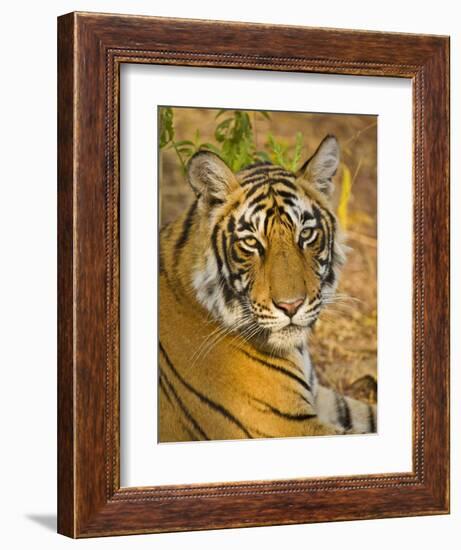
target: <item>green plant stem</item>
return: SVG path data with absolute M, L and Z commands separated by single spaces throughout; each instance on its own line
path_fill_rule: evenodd
M 173 140 L 172 145 L 181 163 L 182 168 L 185 173 L 186 171 L 186 165 L 177 147 L 175 142 Z

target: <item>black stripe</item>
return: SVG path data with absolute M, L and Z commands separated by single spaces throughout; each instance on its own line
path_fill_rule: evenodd
M 280 410 L 266 402 L 256 398 L 251 398 L 255 401 L 265 406 L 269 411 L 278 416 L 287 420 L 298 421 L 303 421 L 311 419 L 316 417 L 316 414 L 300 413 L 296 413 L 292 414 L 290 413 L 286 413 Z
M 313 217 L 314 217 L 316 221 L 318 226 L 320 226 L 322 221 L 322 213 L 325 211 L 315 204 L 314 203 L 312 207 L 313 211 Z
M 330 267 L 329 271 L 328 271 L 326 276 L 324 280 L 324 283 L 329 285 L 332 286 L 334 285 L 336 279 L 335 272 L 333 268 L 334 267 Z
M 331 212 L 327 209 L 323 208 L 319 208 L 318 211 L 323 213 L 324 219 L 328 227 L 328 238 L 329 242 L 328 244 L 330 255 L 333 251 L 334 243 L 334 234 L 337 228 L 337 224 L 335 218 Z
M 169 403 L 173 404 L 173 403 L 168 391 L 162 378 L 162 376 L 160 373 L 159 380 L 159 388 L 164 391 L 163 392 Z
M 243 168 L 242 168 L 241 172 L 245 172 L 245 171 L 253 169 L 259 167 L 266 166 L 270 166 L 273 164 L 269 161 L 258 161 L 247 165 Z
M 225 302 L 228 304 L 234 299 L 236 294 L 230 285 L 229 281 L 223 276 L 225 275 L 220 274 L 219 281 L 218 281 L 221 287 L 221 291 L 222 291 Z
M 312 214 L 306 210 L 304 210 L 301 216 L 301 223 L 303 223 L 303 225 L 306 221 L 314 219 L 314 218 L 313 214 Z
M 173 386 L 164 373 L 161 371 L 161 376 L 164 380 L 170 391 L 173 395 L 180 408 L 185 416 L 201 436 L 206 440 L 210 439 L 206 434 L 199 424 L 192 415 L 180 398 L 175 390 Z M 167 362 L 169 361 L 165 355 Z
M 285 225 L 287 225 L 290 229 L 294 228 L 294 221 L 291 216 L 289 212 L 285 207 L 279 206 L 278 209 L 280 216 L 285 216 L 284 220 Z
M 263 192 L 255 197 L 248 203 L 247 208 L 249 209 L 255 205 L 260 204 L 266 199 L 269 197 L 269 193 L 268 193 L 264 191 Z M 249 192 L 251 193 L 248 193 L 247 198 L 248 199 L 253 193 Z M 254 189 L 258 190 L 258 187 Z
M 247 176 L 242 182 L 242 186 L 257 185 L 264 184 L 268 183 L 268 179 L 267 174 L 263 175 L 258 175 L 254 177 L 251 175 Z
M 252 232 L 256 232 L 256 229 L 251 221 L 249 222 L 245 220 L 242 215 L 242 217 L 238 222 L 238 230 L 240 231 L 244 231 L 246 230 Z
M 227 250 L 223 250 L 223 252 L 226 256 L 224 259 L 221 255 L 218 244 L 218 235 L 220 228 L 221 230 L 220 224 L 224 222 L 225 217 L 223 216 L 217 223 L 214 227 L 211 237 L 212 246 L 215 258 L 220 276 L 219 282 L 222 283 L 222 288 L 224 299 L 228 303 L 235 297 L 234 292 L 228 281 L 224 276 L 222 272 L 223 270 L 224 261 L 228 262 L 227 257 Z M 233 207 L 235 209 L 235 203 Z
M 275 211 L 274 207 L 270 207 L 266 212 L 266 216 L 264 222 L 264 234 L 267 235 L 268 235 L 268 228 L 271 218 L 273 215 Z
M 240 428 L 248 438 L 252 438 L 251 434 L 239 420 L 220 404 L 213 401 L 198 391 L 181 377 L 173 365 L 162 345 L 159 340 L 159 348 L 167 363 L 171 370 L 181 383 L 203 403 L 204 403 L 214 410 L 220 413 L 228 420 Z
M 197 205 L 198 201 L 196 200 L 190 207 L 186 216 L 183 222 L 182 231 L 180 236 L 177 241 L 175 245 L 175 250 L 177 255 L 185 245 L 189 237 L 192 225 L 193 218 L 197 209 Z
M 225 201 L 215 197 L 211 197 L 209 198 L 208 199 L 208 205 L 212 208 L 222 205 Z
M 288 199 L 284 199 L 284 203 L 285 207 L 287 205 L 293 208 L 295 208 L 297 206 L 295 202 L 293 200 L 286 198 Z
M 212 242 L 215 255 L 217 261 L 224 300 L 228 304 L 235 298 L 234 291 L 229 282 L 222 272 L 224 264 L 229 274 L 231 274 L 228 255 L 227 242 L 225 231 L 220 226 L 223 220 L 221 220 L 215 227 L 212 236 Z M 219 239 L 218 234 L 221 229 L 221 246 L 222 250 L 220 252 L 218 243 Z M 232 247 L 231 252 L 232 254 L 236 248 Z
M 251 186 L 247 193 L 247 198 L 253 194 L 256 190 L 262 188 L 260 187 L 268 186 L 272 192 L 280 193 L 280 190 L 274 186 L 284 186 L 288 188 L 293 191 L 298 192 L 298 190 L 294 182 L 286 178 L 273 177 L 272 179 L 268 178 L 261 178 L 255 179 L 251 181 L 247 181 L 243 182 L 243 185 Z
M 290 393 L 294 395 L 296 399 L 300 399 L 310 406 L 314 408 L 315 408 L 315 405 L 301 393 L 300 393 L 296 390 L 284 384 L 282 384 L 280 389 L 284 392 Z
M 234 287 L 236 282 L 241 280 L 241 276 L 238 274 L 231 274 L 230 278 L 230 282 Z
M 197 439 L 196 434 L 194 434 L 192 430 L 186 425 L 186 423 L 181 420 L 180 421 L 180 422 L 183 428 L 187 433 L 189 436 L 191 441 L 193 441 Z
M 314 387 L 315 383 L 315 371 L 313 366 L 312 364 L 310 365 L 311 369 L 309 375 L 309 384 L 312 386 L 310 387 Z
M 252 211 L 251 214 L 252 217 L 257 213 L 265 208 L 265 205 L 261 203 L 257 204 L 256 205 Z M 250 208 L 250 207 L 251 206 L 247 207 Z
M 375 421 L 373 407 L 372 409 L 371 405 L 368 405 L 368 410 L 369 432 L 372 433 L 376 433 L 377 429 L 376 430 L 376 425 Z
M 265 253 L 265 249 L 264 248 L 259 241 L 260 240 L 257 240 L 256 247 L 260 256 L 260 257 L 264 257 Z
M 349 406 L 347 402 L 343 397 L 336 393 L 335 395 L 336 399 L 336 407 L 338 415 L 338 421 L 341 426 L 347 431 L 352 428 L 352 423 Z
M 238 348 L 242 353 L 251 359 L 269 368 L 277 371 L 294 380 L 298 383 L 308 391 L 311 392 L 311 388 L 307 382 L 292 372 L 278 365 L 273 364 L 254 356 L 250 354 L 244 349 Z
M 322 209 L 328 219 L 330 224 L 331 224 L 333 231 L 336 230 L 337 226 L 337 223 L 335 218 L 333 214 L 327 209 Z
M 247 187 L 251 185 L 255 185 L 268 184 L 272 186 L 276 185 L 280 182 L 292 181 L 290 173 L 276 170 L 269 170 L 264 173 L 250 174 L 244 178 L 242 182 L 242 186 Z
M 237 248 L 238 247 L 232 247 L 231 252 L 231 257 L 234 261 L 236 263 L 240 265 L 247 259 L 245 258 L 241 258 L 243 257 L 239 256 L 239 252 L 245 254 L 247 257 L 251 255 L 251 253 L 247 251 L 242 249 L 241 247 Z M 231 281 L 232 279 L 232 275 L 234 274 L 231 274 Z
M 227 227 L 228 232 L 232 235 L 235 230 L 235 219 L 233 215 L 232 214 L 229 218 L 228 222 Z
M 277 178 L 277 180 L 273 183 L 276 184 L 281 184 L 293 190 L 297 191 L 297 188 L 293 181 L 290 180 L 285 178 Z M 276 192 L 281 192 L 279 191 L 278 191 Z
M 299 197 L 295 194 L 287 191 L 281 190 L 276 190 L 276 194 L 279 196 L 287 199 L 298 200 Z
M 317 219 L 317 223 L 321 225 L 323 229 L 322 242 L 322 248 L 321 252 L 327 247 L 328 258 L 321 264 L 324 265 L 329 264 L 329 268 L 325 274 L 322 282 L 323 284 L 334 285 L 336 278 L 334 267 L 334 262 L 335 258 L 334 251 L 334 233 L 336 229 L 336 222 L 334 216 L 327 209 L 315 204 L 313 208 L 315 217 Z
M 248 200 L 248 199 L 262 188 L 264 188 L 267 184 L 266 180 L 262 182 L 258 183 L 251 187 L 246 194 L 246 200 Z
M 317 245 L 320 251 L 321 252 L 322 252 L 326 245 L 326 234 L 325 230 L 319 230 L 320 236 L 321 237 L 320 240 Z
M 229 274 L 232 274 L 229 262 L 227 244 L 227 240 L 226 235 L 223 229 L 221 237 L 224 261 Z M 231 294 L 224 292 L 224 298 L 228 304 L 234 297 L 232 293 L 232 288 L 226 279 L 226 285 L 230 291 Z M 231 250 L 235 250 L 233 247 Z
M 161 276 L 163 276 L 165 281 L 166 281 L 167 285 L 171 291 L 177 302 L 180 304 L 183 302 L 183 298 L 180 294 L 177 285 L 172 284 L 172 282 L 170 278 L 170 276 L 166 270 L 167 269 L 163 269 L 162 273 L 161 271 Z M 160 294 L 159 299 L 161 302 L 162 298 Z
M 220 255 L 217 243 L 217 234 L 219 230 L 219 225 L 217 224 L 214 228 L 211 236 L 211 240 L 213 249 L 219 272 L 222 272 L 223 262 L 223 261 Z
M 242 183 L 245 184 L 250 179 L 256 176 L 261 175 L 265 175 L 275 177 L 275 174 L 279 174 L 286 177 L 294 177 L 291 173 L 276 165 L 268 164 L 270 165 L 263 165 L 253 170 L 247 175 L 243 179 Z

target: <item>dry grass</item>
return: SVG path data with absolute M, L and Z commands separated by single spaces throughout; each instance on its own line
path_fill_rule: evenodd
M 333 199 L 334 207 L 343 227 L 346 242 L 350 249 L 347 260 L 341 275 L 338 293 L 345 298 L 324 311 L 317 323 L 311 337 L 311 352 L 322 382 L 342 392 L 373 401 L 376 396 L 368 377 L 377 378 L 377 190 L 376 186 L 377 120 L 375 116 L 292 113 L 272 113 L 269 121 L 254 111 L 252 118 L 257 148 L 262 150 L 268 133 L 272 132 L 276 138 L 294 147 L 296 132 L 302 132 L 304 139 L 303 160 L 309 157 L 326 134 L 334 134 L 338 138 L 342 152 L 342 165 L 336 177 L 336 190 Z M 194 197 L 181 171 L 180 165 L 173 150 L 161 151 L 162 174 L 160 179 L 161 213 L 162 224 L 174 219 L 190 204 Z M 176 140 L 191 139 L 196 129 L 200 128 L 201 140 L 213 142 L 216 110 L 174 109 Z M 362 383 L 354 384 L 361 377 L 366 377 Z

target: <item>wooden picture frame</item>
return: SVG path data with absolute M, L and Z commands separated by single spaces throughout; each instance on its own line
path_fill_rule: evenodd
M 58 105 L 58 262 L 59 268 L 58 393 L 58 532 L 71 537 L 91 537 L 112 535 L 437 514 L 449 513 L 449 41 L 448 37 L 114 15 L 72 13 L 58 18 L 58 60 L 59 82 Z M 119 74 L 121 63 L 136 63 L 360 75 L 412 78 L 414 118 L 413 160 L 414 190 L 413 328 L 413 468 L 410 472 L 330 478 L 176 486 L 120 487 L 119 400 Z

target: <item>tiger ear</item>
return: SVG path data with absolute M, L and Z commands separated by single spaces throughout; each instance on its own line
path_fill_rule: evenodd
M 224 201 L 228 194 L 238 187 L 238 182 L 233 172 L 217 154 L 207 151 L 199 151 L 190 158 L 187 167 L 187 174 L 189 182 L 196 195 L 203 198 L 211 205 Z
M 327 135 L 320 144 L 315 152 L 296 173 L 297 177 L 302 178 L 306 180 L 313 185 L 316 189 L 329 197 L 333 190 L 332 178 L 335 174 L 339 164 L 340 156 L 340 150 L 338 142 L 335 136 L 331 135 Z

